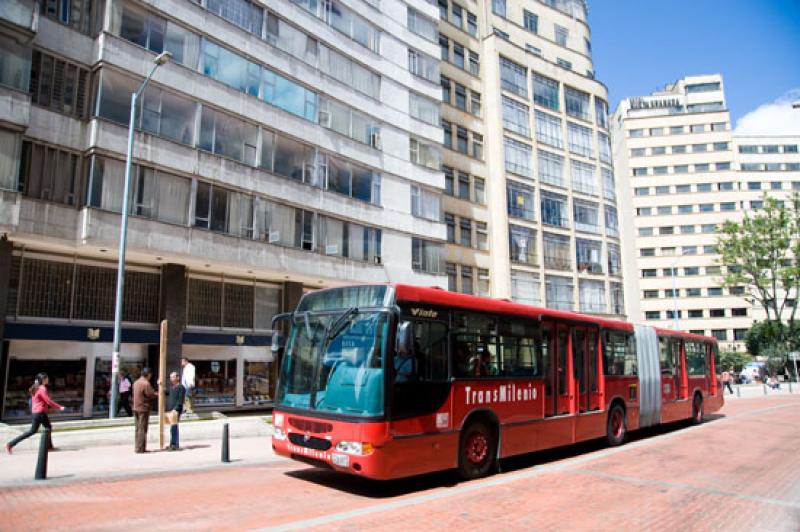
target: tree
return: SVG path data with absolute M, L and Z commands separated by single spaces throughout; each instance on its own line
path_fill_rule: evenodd
M 777 341 L 783 343 L 786 339 L 786 332 L 794 329 L 797 310 L 795 302 L 800 290 L 800 195 L 796 193 L 784 203 L 765 195 L 763 208 L 752 214 L 746 213 L 741 222 L 727 220 L 723 225 L 716 246 L 720 264 L 727 268 L 722 283 L 730 289 L 744 288 L 746 293 L 766 311 L 767 321 L 789 324 L 787 328 L 777 326 Z
M 720 368 L 718 368 L 719 373 L 720 371 L 732 369 L 737 372 L 741 371 L 743 366 L 747 363 L 753 360 L 753 357 L 748 353 L 740 351 L 730 350 L 723 350 L 720 354 Z
M 774 321 L 763 321 L 754 323 L 745 335 L 745 341 L 748 352 L 754 356 L 758 356 L 762 354 L 761 352 L 771 346 L 781 346 L 788 351 L 800 349 L 800 322 L 795 322 L 793 327 Z

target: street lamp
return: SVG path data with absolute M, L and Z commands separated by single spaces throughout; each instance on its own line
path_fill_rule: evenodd
M 116 418 L 118 387 L 118 376 L 120 355 L 122 309 L 125 269 L 125 258 L 131 173 L 137 100 L 142 93 L 158 67 L 168 62 L 172 53 L 165 51 L 153 58 L 154 65 L 140 87 L 131 96 L 131 106 L 129 124 L 127 152 L 123 192 L 122 211 L 122 217 L 120 231 L 117 277 L 115 306 L 111 377 L 111 394 L 109 408 L 109 418 Z

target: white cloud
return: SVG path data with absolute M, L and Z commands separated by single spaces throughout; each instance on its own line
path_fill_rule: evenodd
M 800 101 L 800 88 L 794 88 L 773 101 L 762 105 L 740 118 L 736 123 L 735 134 L 740 135 L 800 135 L 800 109 L 793 109 L 792 104 Z

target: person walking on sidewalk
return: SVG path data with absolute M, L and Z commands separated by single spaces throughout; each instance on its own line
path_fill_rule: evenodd
M 186 413 L 193 413 L 193 403 L 192 398 L 194 394 L 196 372 L 195 371 L 195 366 L 191 363 L 189 361 L 187 357 L 183 356 L 181 359 L 182 372 L 181 373 L 181 383 L 184 387 L 185 393 L 184 409 Z
M 117 406 L 117 410 L 114 415 L 119 415 L 120 408 L 126 411 L 128 417 L 132 416 L 131 404 L 130 403 L 131 390 L 132 386 L 131 381 L 124 369 L 120 369 L 119 374 L 119 380 L 118 387 L 120 400 Z
M 49 407 L 63 412 L 66 408 L 62 406 L 50 399 L 47 388 L 49 381 L 47 374 L 43 373 L 39 373 L 35 378 L 34 384 L 29 388 L 29 392 L 32 397 L 32 424 L 29 430 L 5 444 L 6 451 L 11 455 L 13 447 L 25 439 L 37 433 L 41 424 L 46 429 L 51 429 L 51 424 L 47 413 Z M 54 449 L 52 441 L 48 441 L 47 444 L 50 450 Z
M 732 379 L 730 372 L 726 370 L 722 372 L 723 394 L 726 387 L 731 395 L 734 393 L 732 389 L 731 381 Z
M 170 375 L 170 385 L 166 392 L 168 396 L 168 404 L 167 409 L 171 424 L 170 429 L 170 444 L 168 449 L 174 451 L 179 450 L 179 428 L 178 426 L 183 407 L 185 396 L 185 388 L 181 383 L 178 373 L 174 371 Z
M 135 419 L 135 453 L 146 453 L 146 447 L 149 418 L 151 410 L 151 401 L 157 397 L 157 393 L 149 381 L 151 374 L 151 370 L 146 367 L 142 370 L 140 378 L 133 385 L 133 408 Z

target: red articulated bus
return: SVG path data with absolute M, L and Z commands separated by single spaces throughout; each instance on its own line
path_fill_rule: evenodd
M 273 416 L 275 452 L 301 461 L 372 479 L 391 479 L 454 468 L 465 478 L 476 478 L 495 472 L 498 459 L 604 437 L 611 445 L 621 444 L 630 430 L 686 419 L 700 424 L 704 413 L 719 410 L 724 402 L 718 375 L 718 345 L 712 338 L 597 317 L 448 292 L 441 289 L 392 284 L 355 286 L 322 290 L 304 295 L 295 312 L 275 318 L 291 321 L 281 365 Z

